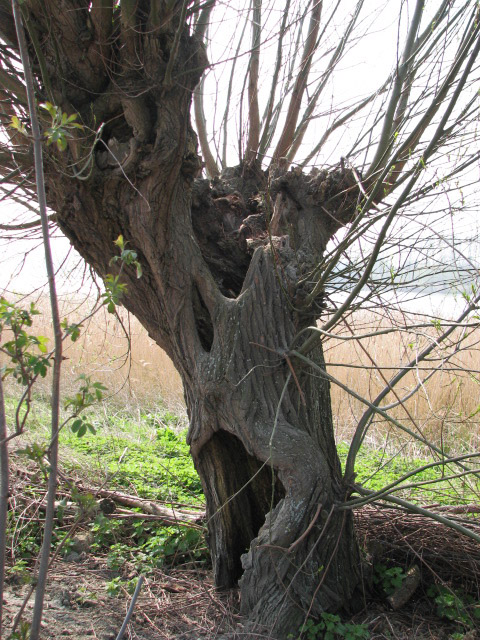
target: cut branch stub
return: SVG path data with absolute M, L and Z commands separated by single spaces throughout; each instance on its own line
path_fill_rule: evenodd
M 290 244 L 295 251 L 302 250 L 314 260 L 322 255 L 327 243 L 339 229 L 354 218 L 359 195 L 358 186 L 352 171 L 342 168 L 332 171 L 314 169 L 307 177 L 301 171 L 294 169 L 272 181 L 270 193 L 275 202 L 274 212 L 270 224 L 271 235 L 281 235 L 286 233 L 290 234 Z

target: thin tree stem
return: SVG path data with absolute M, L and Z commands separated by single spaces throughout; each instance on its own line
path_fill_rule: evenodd
M 50 464 L 44 534 L 38 573 L 36 595 L 30 636 L 30 640 L 38 640 L 43 612 L 43 606 L 53 528 L 55 497 L 57 485 L 59 407 L 60 401 L 60 376 L 62 356 L 62 338 L 55 282 L 55 274 L 50 244 L 42 151 L 42 139 L 37 115 L 34 91 L 34 84 L 23 25 L 18 0 L 12 0 L 12 5 L 20 53 L 24 72 L 33 140 L 37 195 L 42 223 L 42 232 L 45 255 L 45 263 L 47 272 L 52 319 L 54 331 L 54 358 L 51 407 L 51 442 L 49 450 L 49 460 Z
M 415 10 L 409 30 L 401 62 L 398 68 L 389 104 L 384 119 L 383 127 L 379 143 L 371 167 L 372 172 L 379 168 L 380 162 L 384 158 L 392 136 L 392 129 L 398 104 L 401 97 L 404 83 L 407 77 L 407 73 L 412 61 L 411 58 L 424 7 L 424 0 L 417 0 Z
M 2 379 L 0 375 L 0 438 L 1 442 L 0 447 L 0 639 L 2 636 L 2 626 L 3 598 L 5 574 L 5 561 L 7 520 L 9 489 L 9 464 L 6 421 Z

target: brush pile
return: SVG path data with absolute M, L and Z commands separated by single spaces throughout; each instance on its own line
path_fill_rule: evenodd
M 468 592 L 480 593 L 480 545 L 474 540 L 441 523 L 424 516 L 412 514 L 399 509 L 374 506 L 364 508 L 356 512 L 355 519 L 360 545 L 370 553 L 372 563 L 388 561 L 406 567 L 415 564 L 420 565 L 425 582 L 443 582 L 461 587 Z M 465 505 L 463 506 L 446 506 L 429 508 L 452 520 L 456 521 L 480 535 L 480 505 Z

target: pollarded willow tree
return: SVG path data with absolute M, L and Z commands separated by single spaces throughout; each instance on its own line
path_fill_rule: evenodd
M 207 500 L 209 537 L 216 585 L 229 588 L 240 580 L 243 612 L 250 623 L 280 638 L 296 628 L 306 615 L 354 607 L 361 590 L 361 566 L 350 511 L 340 508 L 353 491 L 355 455 L 375 412 L 404 373 L 400 372 L 362 415 L 343 477 L 334 442 L 329 380 L 322 354 L 322 335 L 329 335 L 352 304 L 378 294 L 375 283 L 395 283 L 395 273 L 380 279 L 378 270 L 403 242 L 400 260 L 410 265 L 414 244 L 402 224 L 409 220 L 418 226 L 417 241 L 426 248 L 424 216 L 431 194 L 443 190 L 447 198 L 454 180 L 471 181 L 469 170 L 478 157 L 475 138 L 480 21 L 476 1 L 388 2 L 388 12 L 396 11 L 380 55 L 391 56 L 390 72 L 372 88 L 351 93 L 332 89 L 334 80 L 356 63 L 359 49 L 384 20 L 386 6 L 374 9 L 362 0 L 349 3 L 297 0 L 219 4 L 212 0 L 24 0 L 20 5 L 29 44 L 38 102 L 52 105 L 40 110 L 47 139 L 44 154 L 48 203 L 62 232 L 106 283 L 111 299 L 119 297 L 115 241 L 121 234 L 143 269 L 139 280 L 133 266 L 121 269 L 122 304 L 141 321 L 155 341 L 169 354 L 182 378 L 190 422 L 188 440 Z M 0 144 L 1 183 L 10 198 L 34 198 L 32 153 L 28 135 L 25 87 L 19 68 L 18 47 L 9 0 L 0 0 L 0 110 L 5 133 Z M 324 312 L 331 280 L 345 291 L 335 311 Z M 201 156 L 189 116 L 193 100 Z M 82 128 L 74 128 L 65 117 L 75 114 Z M 212 99 L 212 79 L 224 86 Z

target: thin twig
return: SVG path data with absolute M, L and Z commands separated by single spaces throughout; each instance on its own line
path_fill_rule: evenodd
M 141 574 L 137 583 L 136 588 L 134 593 L 128 610 L 121 628 L 117 636 L 116 640 L 122 640 L 124 634 L 127 626 L 133 613 L 135 605 L 141 589 L 145 577 Z

